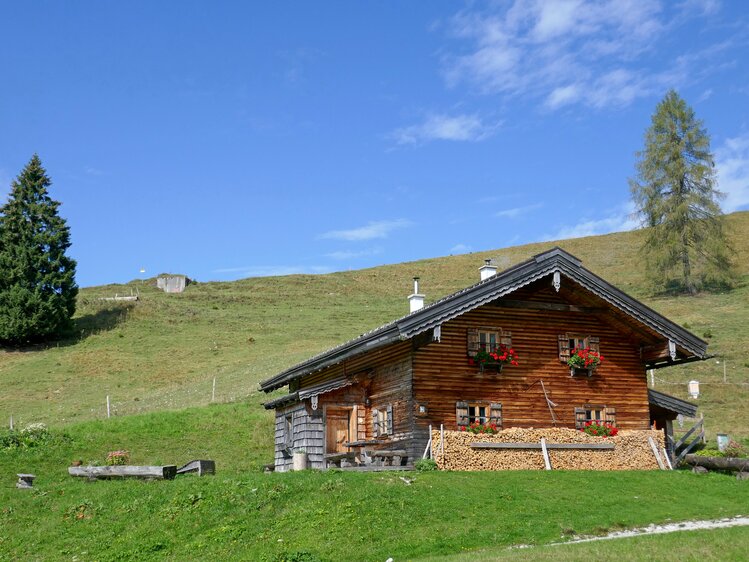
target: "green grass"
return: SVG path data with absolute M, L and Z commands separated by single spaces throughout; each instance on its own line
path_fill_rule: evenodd
M 267 418 L 243 403 L 72 424 L 65 429 L 67 436 L 44 448 L 0 451 L 0 559 L 29 560 L 230 559 L 275 560 L 282 556 L 306 551 L 320 560 L 401 560 L 461 553 L 489 547 L 499 549 L 518 544 L 547 544 L 577 535 L 597 534 L 659 522 L 744 515 L 749 501 L 749 485 L 718 473 L 701 476 L 685 472 L 598 472 L 408 473 L 410 486 L 401 481 L 402 473 L 362 473 L 316 472 L 263 475 L 259 468 L 271 459 L 270 428 Z M 184 476 L 170 482 L 106 481 L 91 483 L 67 476 L 66 468 L 72 460 L 103 461 L 109 450 L 129 448 L 134 463 L 180 463 L 193 458 L 214 458 L 219 472 L 215 477 Z M 38 475 L 33 491 L 15 490 L 15 472 L 28 471 Z

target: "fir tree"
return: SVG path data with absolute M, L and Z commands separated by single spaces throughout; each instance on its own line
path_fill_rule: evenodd
M 728 242 L 722 213 L 718 202 L 724 195 L 717 190 L 714 159 L 710 149 L 709 136 L 701 120 L 696 119 L 694 112 L 675 91 L 671 89 L 657 106 L 650 126 L 646 133 L 644 150 L 638 153 L 637 177 L 630 180 L 630 187 L 635 204 L 644 224 L 649 227 L 642 249 L 648 272 L 655 285 L 663 289 L 674 289 L 694 294 L 703 287 L 730 286 L 734 280 L 732 260 L 733 252 Z
M 74 277 L 76 262 L 65 254 L 70 245 L 70 232 L 65 220 L 58 215 L 59 202 L 50 198 L 47 188 L 52 184 L 36 153 L 17 178 L 12 182 L 10 195 L 6 204 L 0 208 L 0 342 L 15 345 L 47 340 L 62 336 L 70 328 L 78 290 Z

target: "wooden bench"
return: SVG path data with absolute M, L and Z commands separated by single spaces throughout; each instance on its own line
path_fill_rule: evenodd
M 352 452 L 347 452 L 343 453 L 332 453 L 323 455 L 327 467 L 333 467 L 342 468 L 355 465 L 356 453 Z
M 369 451 L 369 455 L 373 460 L 373 464 L 383 466 L 400 466 L 406 463 L 407 459 L 407 451 L 402 449 L 398 449 L 394 450 L 375 450 Z
M 33 487 L 33 481 L 36 477 L 34 474 L 28 474 L 20 473 L 16 475 L 20 478 L 16 484 L 16 487 L 20 489 L 29 489 Z

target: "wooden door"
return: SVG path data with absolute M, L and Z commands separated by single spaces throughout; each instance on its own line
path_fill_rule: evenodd
M 326 412 L 326 453 L 331 454 L 349 452 L 349 448 L 344 445 L 347 442 L 351 441 L 349 432 L 351 416 L 351 409 L 337 408 L 328 408 Z

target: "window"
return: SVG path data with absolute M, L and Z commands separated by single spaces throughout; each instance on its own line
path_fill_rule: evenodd
M 287 414 L 284 418 L 284 444 L 286 449 L 293 449 L 293 414 Z
M 600 352 L 599 347 L 599 338 L 594 336 L 570 333 L 558 335 L 559 347 L 559 356 L 560 362 L 567 363 L 572 352 L 577 348 L 589 348 L 593 351 Z
M 461 401 L 456 403 L 456 421 L 458 426 L 466 426 L 472 423 L 477 422 L 482 423 L 493 422 L 500 426 L 502 425 L 502 407 L 501 403 L 495 403 L 480 401 Z
M 576 428 L 579 429 L 583 427 L 587 422 L 592 421 L 605 422 L 616 426 L 616 412 L 615 408 L 602 405 L 595 405 L 587 404 L 575 409 L 575 420 Z
M 384 435 L 393 435 L 393 414 L 392 405 L 390 404 L 383 409 L 372 409 L 373 435 L 376 437 Z
M 510 331 L 495 327 L 481 327 L 483 328 L 469 329 L 467 333 L 467 352 L 469 357 L 473 357 L 480 351 L 490 352 L 496 349 L 501 345 L 512 347 L 512 335 Z

